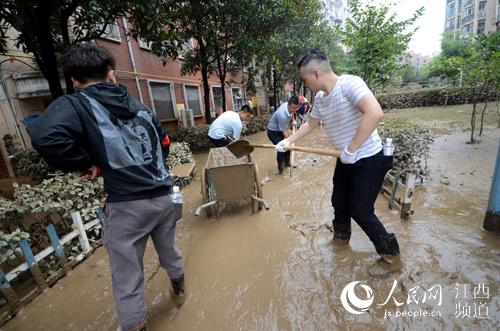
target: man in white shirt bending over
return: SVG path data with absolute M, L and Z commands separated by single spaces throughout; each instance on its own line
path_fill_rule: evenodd
M 252 115 L 252 111 L 248 105 L 244 105 L 239 112 L 227 111 L 223 113 L 211 124 L 208 135 L 210 141 L 217 147 L 224 147 L 228 145 L 231 141 L 240 139 L 242 128 L 242 121 L 247 121 Z
M 379 219 L 374 213 L 374 204 L 382 185 L 386 172 L 392 168 L 394 156 L 385 156 L 382 151 L 382 144 L 376 128 L 383 117 L 383 112 L 378 102 L 363 80 L 359 77 L 350 75 L 337 76 L 332 70 L 327 56 L 320 51 L 311 50 L 299 62 L 300 75 L 308 87 L 317 92 L 310 118 L 296 133 L 278 143 L 276 147 L 277 151 L 285 151 L 291 145 L 316 128 L 321 121 L 335 148 L 343 151 L 340 160 L 337 160 L 333 178 L 333 191 L 331 200 L 334 211 L 333 227 L 334 231 L 333 242 L 336 246 L 348 245 L 351 235 L 351 217 L 362 228 L 374 245 L 377 252 L 383 258 L 369 269 L 370 274 L 380 276 L 401 268 L 399 245 L 394 233 L 388 233 Z

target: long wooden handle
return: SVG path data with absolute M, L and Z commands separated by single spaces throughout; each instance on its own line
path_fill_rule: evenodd
M 327 150 L 315 148 L 303 147 L 289 147 L 288 150 L 301 152 L 310 153 L 335 157 L 340 158 L 341 154 L 341 152 L 336 150 Z M 275 145 L 267 144 L 250 144 L 250 146 L 258 148 L 275 148 Z

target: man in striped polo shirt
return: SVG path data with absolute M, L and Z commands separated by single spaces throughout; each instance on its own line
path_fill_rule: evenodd
M 378 254 L 383 258 L 369 270 L 371 274 L 383 275 L 390 271 L 401 268 L 398 243 L 394 233 L 388 233 L 382 223 L 374 213 L 374 204 L 383 182 L 386 172 L 392 168 L 393 156 L 383 156 L 382 143 L 377 131 L 378 124 L 383 117 L 383 112 L 378 102 L 361 77 L 346 75 L 337 76 L 332 70 L 327 56 L 318 50 L 311 50 L 299 62 L 300 75 L 308 87 L 317 92 L 310 119 L 293 135 L 279 142 L 276 147 L 277 151 L 283 151 L 317 127 L 321 121 L 335 148 L 342 151 L 341 159 L 337 161 L 333 178 L 333 191 L 331 200 L 334 211 L 333 230 L 334 228 L 333 243 L 337 246 L 347 245 L 351 235 L 351 218 L 353 218 L 372 241 Z

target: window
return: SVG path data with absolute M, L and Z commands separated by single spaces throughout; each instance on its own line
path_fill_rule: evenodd
M 116 23 L 117 22 L 112 22 L 114 23 L 107 24 L 103 34 L 102 33 L 101 38 L 104 38 L 110 40 L 121 42 L 119 27 Z
M 156 115 L 160 121 L 172 120 L 176 120 L 174 109 L 173 91 L 173 87 L 171 83 L 160 82 L 150 81 L 149 84 L 150 90 L 150 94 L 152 99 L 153 109 L 155 111 Z
M 222 87 L 212 86 L 212 94 L 213 100 L 214 110 L 217 111 L 218 107 L 222 106 Z
M 468 33 L 472 32 L 473 27 L 471 23 L 464 25 L 462 29 L 463 34 L 464 33 Z
M 233 110 L 236 111 L 240 110 L 243 104 L 242 102 L 241 91 L 239 87 L 232 87 L 231 89 L 232 93 L 233 105 Z
M 479 3 L 478 11 L 478 15 L 481 19 L 481 17 L 485 17 L 486 14 L 485 9 L 486 3 L 487 2 L 483 1 Z
M 465 9 L 465 13 L 464 16 L 473 16 L 474 12 L 474 7 L 469 7 Z
M 187 109 L 192 109 L 193 111 L 193 115 L 196 116 L 202 116 L 201 105 L 201 99 L 199 91 L 199 87 L 194 85 L 184 85 L 185 94 Z
M 144 39 L 143 38 L 139 38 L 138 41 L 140 48 L 146 49 L 147 50 L 151 50 L 151 42 L 147 41 Z
M 480 34 L 484 32 L 485 28 L 485 20 L 483 19 L 478 21 L 477 30 L 477 34 Z
M 446 17 L 454 16 L 455 14 L 455 3 L 451 3 L 447 8 Z
M 455 21 L 454 19 L 450 19 L 452 20 L 447 21 L 445 29 L 446 31 L 453 30 L 454 28 Z

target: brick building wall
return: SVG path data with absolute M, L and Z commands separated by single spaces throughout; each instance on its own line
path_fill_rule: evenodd
M 195 122 L 197 126 L 206 122 L 204 115 L 204 92 L 201 74 L 181 76 L 181 64 L 180 60 L 170 60 L 164 65 L 162 60 L 147 49 L 140 46 L 138 41 L 132 38 L 128 41 L 125 36 L 125 31 L 123 19 L 118 19 L 117 24 L 120 37 L 120 41 L 115 40 L 103 39 L 98 40 L 97 43 L 109 49 L 115 57 L 117 64 L 115 75 L 119 83 L 127 87 L 131 94 L 139 100 L 141 94 L 143 103 L 151 109 L 153 109 L 152 98 L 150 91 L 150 82 L 164 82 L 173 84 L 173 89 L 175 97 L 175 105 L 183 104 L 186 109 L 185 85 L 197 86 L 201 100 L 201 116 L 195 116 Z M 227 82 L 233 82 L 233 86 L 240 88 L 241 96 L 244 92 L 240 83 L 242 74 L 228 74 Z M 234 108 L 232 99 L 231 86 L 226 85 L 226 107 L 230 110 Z M 130 41 L 130 45 L 134 59 L 140 90 L 140 96 L 138 89 L 131 58 L 128 43 Z M 220 86 L 220 81 L 216 75 L 212 74 L 209 78 L 209 86 Z M 178 126 L 178 120 L 166 120 L 162 121 L 163 125 L 171 128 Z M 210 97 L 210 109 L 215 112 L 212 94 Z

